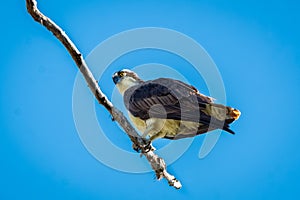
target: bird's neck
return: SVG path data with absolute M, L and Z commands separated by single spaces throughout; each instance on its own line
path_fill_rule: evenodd
M 139 84 L 143 82 L 142 80 L 137 80 L 130 78 L 131 79 L 126 79 L 122 81 L 116 85 L 120 93 L 123 95 L 125 91 L 131 87 L 132 87 Z

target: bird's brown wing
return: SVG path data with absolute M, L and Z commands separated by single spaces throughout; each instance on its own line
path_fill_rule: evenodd
M 199 127 L 199 133 L 204 133 L 206 129 L 216 129 L 218 128 L 223 129 L 233 134 L 233 132 L 225 121 L 219 120 L 207 112 L 207 104 L 213 104 L 213 99 L 204 95 L 200 94 L 196 88 L 177 80 L 165 78 L 161 78 L 152 81 L 148 81 L 132 87 L 125 91 L 124 96 L 124 102 L 126 107 L 133 116 L 138 117 L 143 120 L 155 117 L 155 118 L 170 119 L 188 121 L 201 123 L 201 127 Z

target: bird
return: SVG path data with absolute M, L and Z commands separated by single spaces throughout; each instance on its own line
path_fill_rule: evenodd
M 130 119 L 143 138 L 153 141 L 160 138 L 175 140 L 194 136 L 212 131 L 212 130 L 221 129 L 232 134 L 236 134 L 230 129 L 229 125 L 240 117 L 241 113 L 239 110 L 225 105 L 214 103 L 214 98 L 202 94 L 193 86 L 185 83 L 179 80 L 168 78 L 161 78 L 145 81 L 140 78 L 135 72 L 128 69 L 124 69 L 114 73 L 112 77 L 114 83 L 121 94 Z

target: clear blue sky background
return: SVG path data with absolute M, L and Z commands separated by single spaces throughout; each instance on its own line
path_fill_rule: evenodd
M 72 92 L 77 69 L 73 61 L 60 43 L 44 28 L 33 21 L 26 11 L 24 0 L 1 2 L 1 43 L 0 54 L 2 63 L 0 73 L 0 199 L 99 199 L 103 198 L 154 199 L 166 198 L 183 199 L 300 199 L 300 156 L 299 152 L 300 142 L 299 121 L 300 83 L 300 3 L 291 0 L 285 1 L 267 0 L 223 1 L 219 0 L 201 1 L 182 0 L 168 1 L 100 1 L 59 0 L 39 1 L 39 7 L 65 30 L 77 45 L 84 55 L 88 55 L 93 48 L 108 37 L 128 29 L 153 26 L 173 29 L 181 32 L 193 38 L 205 48 L 217 65 L 224 81 L 228 103 L 242 110 L 242 117 L 233 126 L 236 136 L 223 133 L 212 153 L 201 161 L 197 156 L 204 137 L 199 135 L 185 154 L 168 168 L 182 181 L 183 186 L 182 190 L 177 191 L 167 185 L 165 181 L 154 181 L 154 173 L 133 174 L 116 171 L 98 162 L 85 148 L 81 142 L 74 124 L 72 112 Z M 119 142 L 121 147 L 130 150 L 130 143 L 113 122 L 106 125 L 114 135 L 109 137 Z M 145 58 L 131 56 L 123 65 L 129 68 L 137 64 L 142 64 Z M 187 78 L 191 77 L 191 83 L 201 89 L 206 87 L 193 80 L 193 74 L 188 74 Z M 158 61 L 170 65 L 169 60 L 159 56 Z M 156 62 L 155 57 L 151 57 L 147 62 Z M 99 112 L 109 117 L 101 107 Z M 112 81 L 100 86 L 112 85 Z

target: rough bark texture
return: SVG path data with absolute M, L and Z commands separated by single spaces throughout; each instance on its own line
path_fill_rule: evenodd
M 132 142 L 134 150 L 139 151 L 145 156 L 151 165 L 152 169 L 155 171 L 157 179 L 165 178 L 168 182 L 170 186 L 172 186 L 177 189 L 181 189 L 181 183 L 173 176 L 168 173 L 166 167 L 164 160 L 154 153 L 154 150 L 149 142 L 141 138 L 121 111 L 114 107 L 112 103 L 108 99 L 101 90 L 96 80 L 89 69 L 82 55 L 75 45 L 60 27 L 38 10 L 37 6 L 37 2 L 34 0 L 26 0 L 26 4 L 28 12 L 33 18 L 36 21 L 47 28 L 64 45 L 80 70 L 86 81 L 90 89 L 99 103 L 105 107 L 109 112 L 112 116 L 115 121 L 119 123 L 126 133 Z

